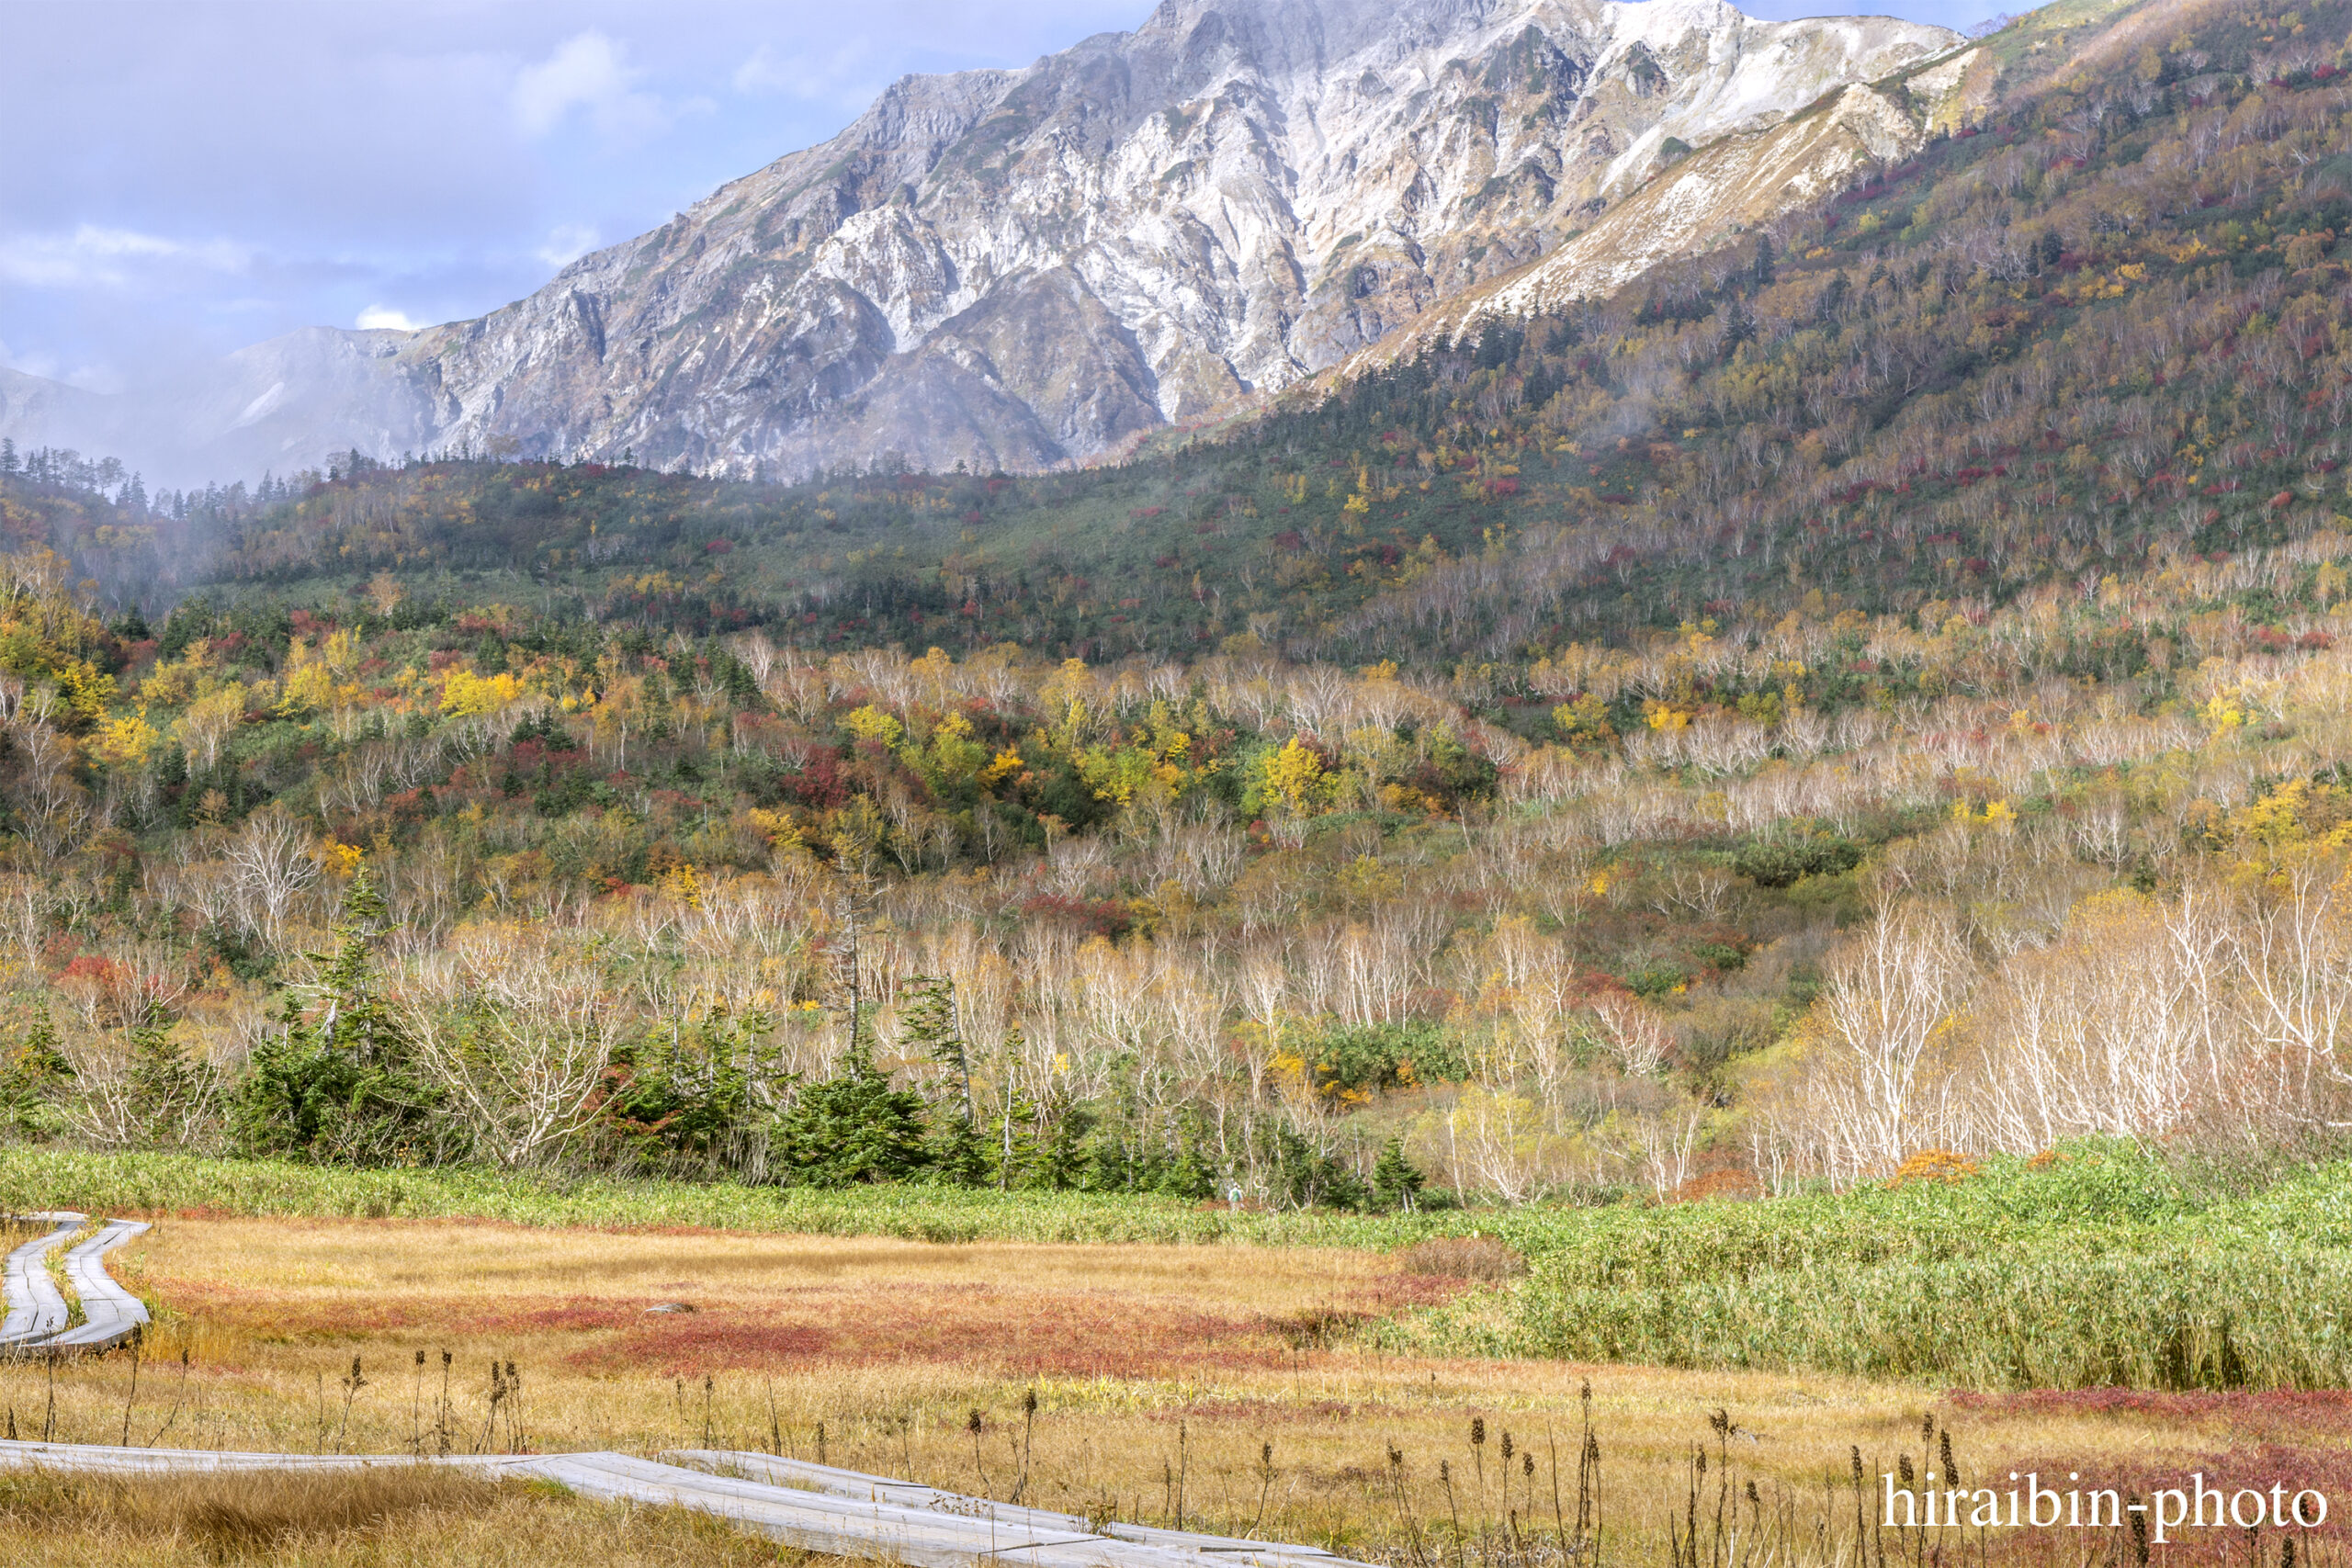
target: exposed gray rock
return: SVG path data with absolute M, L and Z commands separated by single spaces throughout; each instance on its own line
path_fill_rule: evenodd
M 1854 84 L 1876 81 L 1962 46 L 1949 30 L 1878 17 L 1760 23 L 1715 0 L 1169 0 L 1135 33 L 1099 35 L 1024 69 L 902 79 L 839 136 L 728 185 L 657 231 L 574 262 L 539 292 L 482 318 L 409 333 L 336 333 L 347 354 L 301 334 L 246 351 L 224 391 L 181 402 L 193 445 L 228 459 L 355 445 L 379 454 L 453 446 L 788 476 L 895 452 L 920 465 L 1034 468 L 1102 456 L 1164 423 L 1216 413 L 1349 359 L 1455 300 L 1548 304 L 1555 287 L 1497 294 L 1498 281 L 1541 262 L 1645 185 L 1680 148 L 1754 142 Z M 1829 179 L 1874 152 L 1851 134 L 1808 155 L 1807 180 Z M 1669 253 L 1718 235 L 1683 204 Z M 1752 222 L 1782 191 L 1742 187 L 1736 220 Z

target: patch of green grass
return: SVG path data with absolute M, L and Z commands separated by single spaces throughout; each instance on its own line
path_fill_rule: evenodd
M 1601 1211 L 1554 1224 L 1526 1248 L 1539 1260 L 1498 1333 L 1493 1312 L 1435 1315 L 1426 1331 L 1513 1353 L 1689 1367 L 1795 1368 L 1986 1387 L 2339 1387 L 2352 1377 L 2352 1169 L 2338 1164 L 2301 1172 L 2245 1199 L 2207 1199 L 2156 1157 L 2126 1145 L 2086 1145 L 2046 1165 L 2003 1158 L 1962 1181 L 1927 1181 L 1754 1203 L 1700 1203 L 1657 1211 Z
M 1479 1229 L 1477 1218 L 1457 1212 L 1433 1216 L 1363 1215 L 1315 1212 L 1242 1213 L 1162 1197 L 978 1190 L 898 1183 L 832 1190 L 503 1172 L 467 1168 L 367 1169 L 150 1153 L 102 1154 L 17 1147 L 0 1149 L 0 1208 L 73 1207 L 96 1214 L 205 1213 L 243 1216 L 479 1218 L 523 1224 L 632 1228 L 704 1227 L 736 1231 L 886 1235 L 940 1242 L 1001 1240 L 1061 1243 L 1210 1243 L 1391 1247 L 1431 1235 Z

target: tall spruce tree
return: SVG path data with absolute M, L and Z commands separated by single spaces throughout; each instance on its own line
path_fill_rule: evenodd
M 774 1142 L 783 1179 L 822 1188 L 898 1179 L 917 1173 L 927 1164 L 924 1104 L 920 1093 L 894 1088 L 861 1039 L 846 1053 L 835 1076 L 802 1089 L 778 1122 Z
M 38 1009 L 22 1042 L 0 1059 L 0 1123 L 16 1136 L 26 1138 L 44 1137 L 58 1132 L 62 1123 L 56 1101 L 74 1078 L 71 1064 L 62 1054 L 59 1038 L 46 1004 Z
M 232 1143 L 241 1153 L 350 1164 L 405 1163 L 427 1157 L 435 1117 L 435 1097 L 413 1070 L 407 1042 L 378 984 L 372 951 L 388 921 L 388 908 L 364 866 L 356 874 L 343 903 L 334 953 L 310 955 L 321 973 L 315 985 L 284 992 L 279 1033 L 256 1047 L 231 1098 L 228 1120 Z
M 1384 1147 L 1372 1172 L 1372 1191 L 1375 1202 L 1380 1208 L 1410 1211 L 1426 1179 L 1406 1156 L 1400 1139 L 1391 1138 Z
M 900 1034 L 952 1073 L 961 1094 L 963 1117 L 968 1124 L 978 1123 L 967 1046 L 961 1034 L 959 1011 L 952 981 L 933 976 L 910 976 L 901 987 L 899 1021 Z

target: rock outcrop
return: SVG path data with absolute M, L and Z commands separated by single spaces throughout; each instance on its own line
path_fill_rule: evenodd
M 1569 294 L 1605 292 L 1663 255 L 1686 253 L 1821 193 L 1867 162 L 1916 148 L 1961 72 L 1966 41 L 1945 29 L 1879 17 L 1761 23 L 1716 0 L 1169 0 L 1136 32 L 1100 35 L 1024 69 L 904 78 L 840 135 L 724 186 L 659 230 L 575 261 L 535 295 L 481 318 L 408 333 L 329 333 L 280 353 L 310 368 L 271 382 L 334 443 L 383 452 L 446 447 L 642 462 L 780 477 L 899 455 L 917 466 L 1031 468 L 1103 457 L 1167 423 L 1218 414 L 1465 310 L 1537 310 Z M 214 407 L 186 406 L 242 454 L 268 390 L 244 373 Z

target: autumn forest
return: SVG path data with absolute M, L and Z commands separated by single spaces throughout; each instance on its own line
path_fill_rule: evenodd
M 1494 322 L 1220 426 L 1178 431 L 1109 468 L 1020 475 L 870 468 L 772 484 L 460 451 L 169 494 L 71 452 L 0 453 L 0 966 L 6 990 L 0 1109 L 15 1139 L 379 1166 L 463 1164 L 825 1186 L 899 1180 L 1363 1209 L 1780 1193 L 2108 1136 L 2237 1156 L 2326 1145 L 2352 1092 L 2339 1048 L 2352 989 L 2352 105 L 2344 6 L 2134 12 L 2061 77 L 2033 75 L 2020 23 L 2010 91 L 1991 117 L 1797 218 L 1552 320 Z

